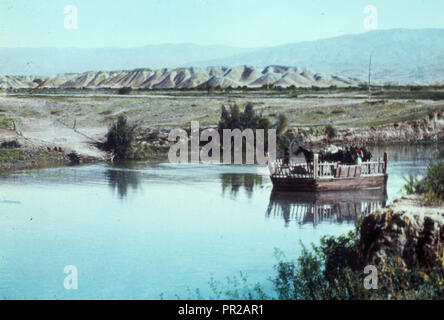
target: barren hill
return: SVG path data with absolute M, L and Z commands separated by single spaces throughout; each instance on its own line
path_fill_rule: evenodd
M 32 76 L 0 76 L 0 88 L 60 88 L 64 89 L 71 88 L 118 88 L 127 87 L 145 89 L 198 88 L 225 88 L 230 87 L 234 88 L 245 87 L 255 88 L 265 86 L 279 86 L 284 88 L 292 86 L 299 87 L 326 87 L 333 86 L 342 87 L 358 85 L 360 83 L 357 79 L 334 76 L 328 76 L 295 67 L 279 66 L 269 66 L 262 68 L 244 66 L 236 67 L 213 67 L 197 68 L 193 67 L 170 69 L 166 68 L 157 70 L 143 69 L 116 71 L 105 71 L 63 74 L 58 76 L 45 78 Z

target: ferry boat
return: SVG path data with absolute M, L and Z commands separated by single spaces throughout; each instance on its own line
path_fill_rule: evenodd
M 376 161 L 369 161 L 363 162 L 359 165 L 346 165 L 339 162 L 319 162 L 319 154 L 314 154 L 312 162 L 290 162 L 286 164 L 281 160 L 274 161 L 268 160 L 268 164 L 271 180 L 276 191 L 313 192 L 340 191 L 367 190 L 377 189 L 386 190 L 387 181 L 388 179 L 387 169 L 388 157 L 386 152 L 383 158 Z

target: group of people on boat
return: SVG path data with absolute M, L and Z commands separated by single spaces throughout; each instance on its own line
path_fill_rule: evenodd
M 367 161 L 371 160 L 372 154 L 367 151 L 365 147 L 362 148 L 358 146 L 353 147 L 344 150 L 340 149 L 335 152 L 320 152 L 320 161 L 329 161 L 338 162 L 346 164 L 350 164 L 361 165 L 363 161 Z M 314 153 L 315 152 L 299 147 L 295 154 L 303 153 L 307 163 L 312 162 Z M 285 148 L 284 152 L 283 165 L 287 167 L 290 163 L 290 157 L 291 157 L 289 149 Z

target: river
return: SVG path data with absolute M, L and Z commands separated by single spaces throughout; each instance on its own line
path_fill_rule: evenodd
M 227 277 L 238 276 L 240 271 L 246 274 L 250 283 L 259 283 L 268 293 L 272 294 L 272 284 L 268 279 L 274 275 L 274 251 L 276 247 L 291 258 L 296 258 L 301 249 L 299 242 L 306 244 L 315 243 L 324 235 L 340 235 L 353 229 L 359 215 L 368 214 L 402 195 L 403 175 L 424 173 L 428 162 L 436 158 L 440 150 L 438 145 L 403 145 L 372 148 L 375 158 L 388 151 L 389 158 L 387 198 L 361 198 L 351 194 L 349 199 L 318 205 L 311 199 L 272 195 L 272 187 L 266 167 L 186 164 L 137 164 L 118 166 L 103 164 L 19 172 L 0 177 L 0 299 L 156 299 L 195 298 L 193 292 L 198 287 L 203 297 L 210 297 L 208 281 L 212 278 L 225 284 Z M 64 288 L 65 266 L 76 266 L 78 281 L 78 290 L 68 290 Z

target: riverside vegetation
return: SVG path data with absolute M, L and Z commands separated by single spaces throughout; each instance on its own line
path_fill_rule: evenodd
M 221 112 L 221 117 L 218 126 L 218 131 L 222 135 L 223 130 L 228 129 L 232 130 L 237 129 L 243 130 L 248 129 L 256 130 L 262 128 L 265 132 L 265 148 L 267 148 L 268 130 L 275 129 L 277 137 L 277 148 L 279 152 L 289 147 L 295 139 L 300 142 L 304 138 L 298 137 L 288 130 L 288 118 L 283 114 L 279 114 L 274 124 L 266 117 L 255 112 L 253 104 L 249 103 L 241 110 L 237 104 L 227 107 L 222 105 Z M 143 130 L 139 130 L 137 125 L 129 122 L 125 116 L 119 116 L 117 120 L 111 125 L 106 136 L 106 141 L 100 146 L 105 150 L 112 153 L 115 160 L 147 160 L 151 158 L 154 149 L 152 144 L 147 144 L 158 137 L 158 133 L 152 133 L 148 136 L 143 134 Z M 158 150 L 161 154 L 168 150 L 166 145 L 162 150 Z M 331 126 L 325 130 L 335 130 Z
M 432 163 L 428 166 L 427 171 L 425 177 L 421 179 L 419 176 L 410 175 L 405 179 L 407 184 L 403 187 L 407 194 L 423 194 L 427 205 L 440 205 L 444 203 L 444 154 L 440 154 L 440 159 Z

